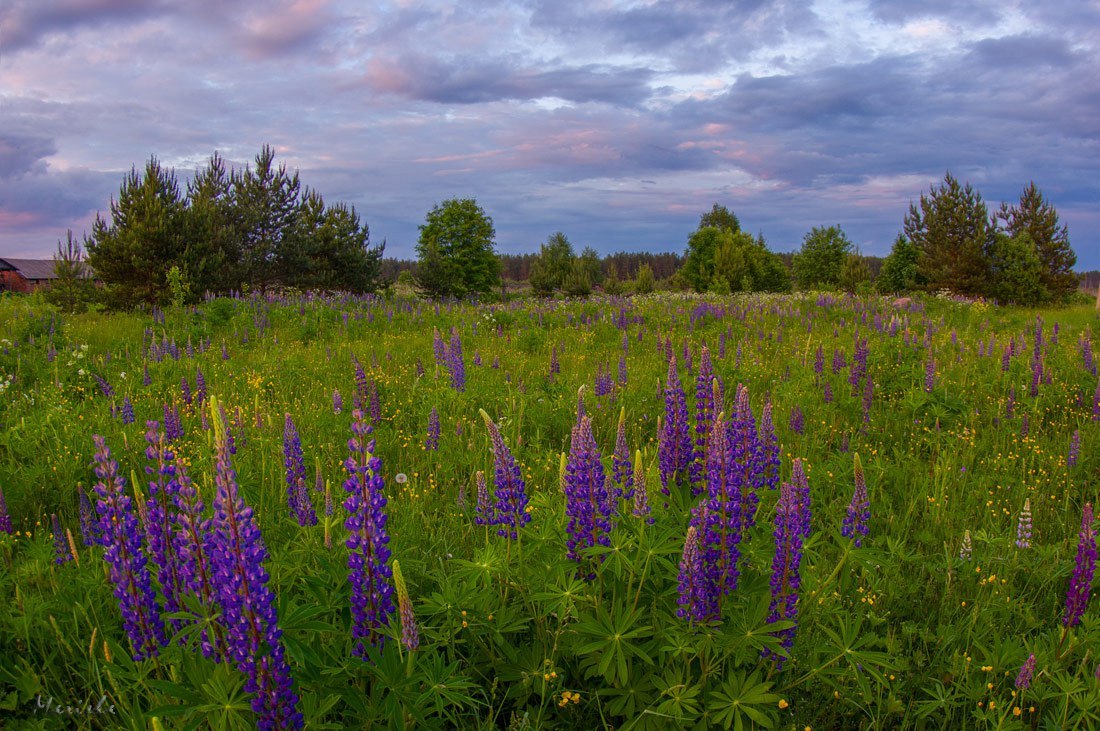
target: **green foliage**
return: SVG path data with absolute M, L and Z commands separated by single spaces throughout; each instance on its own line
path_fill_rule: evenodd
M 794 256 L 792 269 L 795 282 L 800 289 L 828 289 L 842 286 L 841 275 L 849 256 L 853 250 L 853 244 L 839 226 L 815 227 L 804 236 L 802 247 Z
M 878 291 L 885 293 L 898 293 L 910 291 L 919 287 L 924 283 L 918 269 L 919 252 L 918 247 L 899 233 L 892 247 L 890 255 L 886 258 L 876 283 Z
M 655 278 L 651 267 L 647 264 L 641 264 L 632 285 L 634 293 L 642 295 L 653 292 L 656 284 Z
M 71 230 L 67 231 L 65 245 L 58 241 L 58 250 L 54 257 L 55 278 L 45 293 L 45 298 L 63 312 L 72 314 L 84 311 L 97 298 L 91 271 L 85 260 L 81 244 L 74 238 Z
M 1010 206 L 1003 203 L 996 216 L 1003 231 L 1013 238 L 1026 234 L 1038 256 L 1041 287 L 1055 301 L 1065 301 L 1078 287 L 1078 278 L 1073 269 L 1077 257 L 1070 244 L 1067 228 L 1060 223 L 1056 209 L 1045 198 L 1032 181 L 1022 192 L 1018 205 Z
M 1044 277 L 1045 269 L 1030 235 L 1025 230 L 1013 236 L 998 231 L 991 253 L 993 284 L 990 294 L 1000 302 L 1029 306 L 1033 306 L 1048 301 L 1051 295 L 1044 285 Z
M 712 227 L 733 233 L 738 233 L 741 229 L 739 220 L 735 214 L 724 206 L 715 203 L 710 211 L 705 213 L 700 217 L 700 221 L 697 229 Z
M 419 261 L 417 278 L 419 288 L 430 297 L 462 297 L 473 294 L 486 294 L 493 291 L 500 281 L 501 264 L 494 248 L 495 233 L 492 220 L 474 199 L 450 199 L 433 207 L 420 227 L 420 236 L 416 248 Z
M 169 269 L 166 276 L 166 280 L 171 296 L 171 305 L 178 307 L 182 306 L 186 301 L 190 292 L 190 287 L 185 276 L 176 264 Z
M 968 183 L 964 186 L 948 172 L 942 185 L 933 188 L 927 196 L 922 194 L 918 205 L 912 203 L 903 223 L 903 234 L 918 250 L 917 269 L 926 286 L 930 291 L 949 290 L 962 295 L 979 296 L 985 294 L 988 286 L 990 262 L 988 252 L 992 236 L 992 230 L 988 213 L 980 194 Z
M 568 296 L 585 298 L 590 295 L 592 290 L 592 283 L 588 266 L 579 258 L 575 258 L 571 263 L 570 270 L 563 281 L 562 286 L 563 290 Z
M 574 254 L 572 246 L 565 234 L 561 232 L 556 232 L 550 236 L 545 244 L 541 245 L 539 254 L 532 264 L 529 282 L 537 295 L 545 297 L 550 296 L 557 290 L 561 289 L 571 270 Z
M 711 227 L 697 230 L 689 240 L 684 266 L 678 273 L 686 284 L 697 292 L 709 291 L 722 293 L 760 291 L 787 291 L 790 287 L 789 274 L 777 255 L 769 251 L 761 238 L 755 238 L 743 231 L 734 232 Z
M 862 256 L 857 252 L 850 253 L 846 256 L 838 277 L 837 283 L 843 291 L 851 293 L 859 292 L 867 287 L 871 279 L 870 270 Z

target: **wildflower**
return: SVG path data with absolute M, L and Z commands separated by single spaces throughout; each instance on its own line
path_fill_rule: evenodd
M 317 521 L 307 485 L 303 454 L 299 434 L 290 414 L 286 413 L 285 418 L 284 435 L 283 435 L 285 478 L 287 485 L 287 497 L 289 507 L 301 527 L 315 525 Z
M 193 401 L 193 397 L 190 385 L 185 375 L 181 380 L 181 396 L 182 400 L 186 405 L 191 406 Z
M 132 403 L 129 397 L 125 395 L 121 409 L 121 420 L 124 425 L 128 425 L 132 423 L 136 420 Z
M 495 521 L 495 515 L 487 487 L 486 478 L 484 471 L 478 470 L 475 476 L 477 499 L 475 511 L 475 523 L 479 525 L 492 525 Z
M 963 560 L 970 561 L 972 554 L 972 545 L 970 531 L 965 529 L 959 556 Z
M 773 561 L 771 582 L 772 598 L 768 623 L 784 619 L 796 621 L 798 596 L 801 583 L 800 568 L 802 556 L 803 537 L 809 531 L 810 515 L 808 505 L 799 499 L 798 492 L 792 483 L 783 483 L 777 508 L 774 531 L 776 550 Z M 778 632 L 782 646 L 789 650 L 793 643 L 796 625 Z M 776 658 L 777 668 L 782 668 L 785 658 L 766 649 L 763 654 Z
M 1079 429 L 1075 429 L 1072 436 L 1066 462 L 1067 468 L 1072 468 L 1076 466 L 1078 459 L 1080 447 L 1080 433 Z
M 333 391 L 332 398 L 333 410 L 334 414 L 340 414 L 343 410 L 343 400 L 339 391 L 335 389 Z
M 465 392 L 466 384 L 466 376 L 461 342 L 457 330 L 453 329 L 450 344 L 447 355 L 447 363 L 451 378 L 451 385 L 454 390 L 458 392 Z
M 495 503 L 493 507 L 494 523 L 499 526 L 498 535 L 515 540 L 518 536 L 518 529 L 530 522 L 531 517 L 526 510 L 528 501 L 525 482 L 512 454 L 505 444 L 498 428 L 485 411 L 480 412 L 490 436 L 494 459 L 494 483 Z
M 1032 535 L 1032 518 L 1030 504 L 1030 499 L 1025 499 L 1025 504 L 1019 516 L 1017 530 L 1016 547 L 1023 549 L 1030 548 Z
M 701 547 L 697 526 L 689 525 L 687 532 L 679 568 L 678 582 L 679 590 L 677 615 L 693 622 L 702 622 L 707 620 L 701 599 L 705 590 Z
M 743 534 L 742 499 L 741 483 L 746 479 L 746 473 L 735 463 L 730 441 L 729 426 L 722 412 L 714 418 L 707 443 L 706 460 L 706 491 L 705 509 L 693 515 L 693 520 L 700 528 L 704 567 L 704 576 L 707 583 L 708 603 L 715 607 L 715 615 L 719 595 L 730 595 L 736 588 L 739 575 L 740 543 Z
M 56 514 L 52 514 L 51 518 L 55 555 L 54 564 L 61 565 L 73 560 L 73 555 L 59 520 Z
M 236 473 L 231 462 L 223 420 L 215 418 L 216 461 L 214 509 L 211 555 L 215 571 L 217 595 L 226 629 L 227 656 L 247 678 L 244 688 L 246 692 L 255 694 L 251 704 L 259 729 L 302 728 L 304 719 L 297 709 L 298 702 L 277 623 L 274 594 L 267 584 L 269 576 L 263 565 L 268 553 L 251 509 L 239 495 Z
M 924 391 L 930 394 L 933 390 L 935 385 L 935 361 L 930 352 L 925 362 Z
M 633 489 L 634 493 L 632 514 L 636 517 L 641 517 L 648 516 L 651 510 L 648 499 L 645 470 L 642 464 L 642 459 L 641 450 L 636 450 L 633 466 Z M 649 524 L 653 524 L 654 520 L 651 516 L 647 521 Z
M 764 407 L 761 418 L 759 433 L 761 467 L 763 471 L 763 483 L 769 490 L 776 489 L 779 484 L 779 469 L 780 463 L 778 439 L 774 428 L 772 403 L 768 402 Z
M 411 599 L 398 561 L 395 559 L 392 563 L 392 571 L 398 599 L 398 603 L 402 634 L 402 642 L 409 651 L 416 650 L 419 646 L 419 634 Z
M 692 458 L 692 441 L 690 437 L 685 393 L 680 384 L 677 372 L 675 358 L 668 360 L 668 374 L 665 387 L 665 418 L 659 431 L 659 444 L 658 448 L 659 470 L 663 494 L 670 495 L 670 484 L 683 485 L 684 481 L 690 479 L 689 471 Z
M 801 436 L 804 432 L 804 416 L 801 409 L 797 404 L 791 409 L 789 421 L 789 426 L 792 432 Z
M 1031 653 L 1020 669 L 1014 684 L 1016 689 L 1023 690 L 1029 688 L 1032 680 L 1036 665 L 1036 659 L 1034 653 Z
M 696 379 L 695 400 L 695 437 L 692 457 L 691 476 L 693 485 L 700 484 L 705 466 L 705 454 L 708 436 L 715 414 L 715 409 L 720 407 L 722 401 L 721 384 L 714 376 L 710 353 L 704 344 L 701 349 L 699 374 Z
M 425 449 L 429 451 L 434 451 L 438 450 L 441 429 L 439 416 L 437 408 L 434 405 L 429 415 L 427 434 L 425 442 Z
M 870 509 L 864 474 L 858 453 L 853 455 L 855 488 L 842 527 L 842 536 L 854 539 L 855 546 L 859 548 L 862 544 L 862 536 L 866 536 L 869 530 L 868 523 L 870 516 Z
M 174 500 L 177 488 L 175 456 L 168 446 L 164 433 L 158 431 L 158 422 L 148 421 L 145 436 L 148 445 L 145 454 L 152 464 L 144 469 L 150 475 L 149 488 L 147 535 L 149 551 L 157 568 L 157 574 L 164 596 L 164 611 L 168 613 L 178 612 L 181 608 L 179 597 L 183 587 L 175 547 L 174 534 L 178 528 Z M 173 624 L 178 631 L 179 625 L 178 621 Z
M 1096 538 L 1095 534 L 1093 508 L 1092 503 L 1086 503 L 1083 512 L 1075 568 L 1067 593 L 1063 621 L 1065 628 L 1072 628 L 1078 624 L 1087 607 L 1097 558 Z
M 99 530 L 105 547 L 104 558 L 110 566 L 110 578 L 114 586 L 114 595 L 119 601 L 124 628 L 130 638 L 135 661 L 159 654 L 159 646 L 166 644 L 164 629 L 142 549 L 142 537 L 130 498 L 126 495 L 125 480 L 118 473 L 118 464 L 113 460 L 103 437 L 95 434 L 95 472 L 98 479 L 95 488 L 98 498 Z
M 0 488 L 0 531 L 9 535 L 14 535 L 15 532 L 13 526 L 3 493 L 2 488 Z
M 578 563 L 582 562 L 581 550 L 597 545 L 609 546 L 612 527 L 613 495 L 606 487 L 606 479 L 599 451 L 593 436 L 590 419 L 585 415 L 573 430 L 569 457 L 566 468 L 566 513 L 568 520 L 567 557 Z M 589 571 L 587 578 L 592 579 L 596 575 Z
M 612 460 L 612 478 L 615 485 L 614 491 L 616 499 L 630 500 L 633 496 L 634 482 L 629 451 L 626 440 L 625 427 L 625 407 L 621 408 L 616 434 L 616 440 Z
M 199 367 L 196 370 L 194 399 L 200 406 L 205 404 L 207 396 L 207 386 L 204 374 Z
M 351 609 L 353 624 L 353 637 L 357 642 L 355 655 L 366 658 L 366 644 L 381 648 L 384 638 L 378 628 L 388 625 L 394 610 L 392 595 L 389 538 L 385 527 L 387 520 L 381 460 L 374 455 L 375 441 L 369 438 L 372 430 L 359 409 L 353 411 L 352 437 L 348 442 L 350 457 L 344 462 L 350 478 L 343 485 L 349 495 L 343 504 L 349 515 L 345 522 L 349 535 L 346 544 L 348 551 L 349 581 L 352 587 Z

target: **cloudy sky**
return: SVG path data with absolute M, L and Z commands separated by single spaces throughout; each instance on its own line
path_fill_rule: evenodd
M 839 224 L 864 253 L 886 255 L 909 204 L 950 172 L 974 185 L 992 206 L 1014 199 L 1034 179 L 1068 225 L 1080 268 L 1100 268 L 1100 8 L 1098 0 L 821 0 L 810 2 L 747 0 L 488 0 L 479 2 L 314 0 L 5 0 L 0 5 L 0 255 L 50 256 L 68 227 L 80 235 L 117 192 L 124 173 L 154 154 L 185 178 L 215 151 L 243 166 L 267 143 L 328 200 L 354 203 L 388 256 L 412 257 L 419 223 L 434 204 L 451 197 L 474 197 L 494 219 L 500 252 L 531 252 L 554 231 L 563 230 L 578 249 L 680 251 L 699 218 L 715 201 L 729 207 L 776 251 L 794 251 L 811 226 Z

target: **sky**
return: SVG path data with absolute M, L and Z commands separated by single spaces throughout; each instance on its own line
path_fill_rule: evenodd
M 494 220 L 499 253 L 534 252 L 554 231 L 564 232 L 578 251 L 682 251 L 700 216 L 718 202 L 776 251 L 795 251 L 811 227 L 839 225 L 863 253 L 885 256 L 910 206 L 950 173 L 977 188 L 990 208 L 1016 201 L 1029 180 L 1036 183 L 1067 225 L 1080 270 L 1100 268 L 1100 1 L 819 0 L 814 2 L 746 0 L 487 0 L 479 2 L 308 0 L 5 0 L 0 5 L 0 256 L 50 257 L 68 228 L 81 237 L 118 191 L 125 173 L 154 155 L 185 181 L 215 152 L 242 168 L 266 145 L 328 201 L 353 204 L 389 257 L 413 258 L 419 226 L 432 206 L 451 198 L 474 198 Z

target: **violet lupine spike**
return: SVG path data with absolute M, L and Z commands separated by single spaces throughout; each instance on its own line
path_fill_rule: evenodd
M 935 384 L 936 366 L 934 357 L 933 357 L 930 352 L 925 362 L 924 382 L 923 387 L 925 392 L 930 393 L 934 390 Z
M 82 485 L 77 485 L 80 520 L 80 528 L 83 542 L 85 546 L 100 545 L 101 541 L 98 531 L 98 520 L 91 502 Z M 4 507 L 2 493 L 0 493 L 0 530 L 3 530 L 2 521 L 6 511 Z
M 702 485 L 705 467 L 707 440 L 715 414 L 721 403 L 720 385 L 714 377 L 712 362 L 709 350 L 704 344 L 701 349 L 699 372 L 695 384 L 695 434 L 691 468 L 691 478 L 693 485 Z
M 686 483 L 690 484 L 690 469 L 693 451 L 686 402 L 686 396 L 680 384 L 674 357 L 668 360 L 668 374 L 664 391 L 665 399 L 665 417 L 659 432 L 658 458 L 662 492 L 666 496 L 670 495 L 670 486 L 682 487 Z
M 367 407 L 369 399 L 369 388 L 368 379 L 362 365 L 357 358 L 353 355 L 354 374 L 354 378 L 356 386 L 353 401 L 353 410 L 361 410 Z
M 763 482 L 765 487 L 771 491 L 779 487 L 780 450 L 774 425 L 772 405 L 770 401 L 765 404 L 762 414 L 759 430 L 759 438 L 762 454 Z
M 1019 515 L 1017 529 L 1016 546 L 1021 549 L 1027 549 L 1031 547 L 1032 531 L 1032 516 L 1031 512 L 1030 499 L 1025 499 L 1025 504 Z
M 368 402 L 370 419 L 373 426 L 378 426 L 381 422 L 381 407 L 380 396 L 376 381 L 372 378 L 369 382 Z
M 217 594 L 213 553 L 214 549 L 211 528 L 212 520 L 204 515 L 204 504 L 182 464 L 176 464 L 176 486 L 173 498 L 176 514 L 176 531 L 173 537 L 173 545 L 179 564 L 178 571 L 183 591 L 198 598 L 200 606 L 207 608 L 217 607 Z M 213 628 L 204 628 L 200 635 L 200 646 L 203 656 L 219 663 L 225 658 L 226 649 L 223 626 L 217 623 Z
M 132 507 L 131 499 L 126 493 L 125 479 L 118 474 L 118 464 L 113 460 L 103 437 L 94 434 L 95 452 L 95 471 L 98 481 L 94 487 L 98 498 L 99 531 L 105 548 L 104 559 L 110 566 L 110 578 L 114 588 L 114 595 L 119 601 L 124 628 L 131 641 L 134 661 L 139 661 L 159 654 L 159 647 L 167 643 L 159 607 L 156 602 L 142 547 L 142 534 Z
M 145 439 L 148 444 L 144 455 L 153 464 L 144 468 L 149 477 L 149 498 L 147 502 L 148 522 L 146 532 L 149 552 L 157 569 L 157 576 L 164 598 L 163 610 L 167 613 L 174 613 L 181 610 L 180 596 L 183 584 L 173 538 L 178 528 L 174 497 L 177 490 L 175 455 L 170 449 L 163 432 L 158 432 L 159 423 L 150 420 L 146 425 Z M 171 622 L 177 632 L 180 628 L 179 619 Z
M 789 426 L 792 432 L 801 436 L 804 433 L 805 423 L 804 415 L 801 409 L 797 404 L 791 408 L 789 422 Z
M 1073 469 L 1077 465 L 1080 448 L 1080 430 L 1076 428 L 1071 437 L 1069 450 L 1066 461 L 1067 468 Z
M 193 394 L 188 379 L 184 376 L 182 376 L 180 385 L 182 402 L 189 406 L 191 406 L 193 402 Z
M 693 623 L 702 623 L 708 620 L 704 603 L 700 598 L 705 590 L 704 583 L 701 542 L 696 526 L 690 524 L 686 534 L 683 552 L 679 566 L 678 585 L 678 605 L 677 616 Z
M 435 360 L 436 366 L 445 366 L 447 362 L 446 349 L 443 339 L 438 328 L 433 328 L 433 353 Z
M 427 434 L 424 447 L 426 451 L 438 451 L 441 428 L 439 416 L 437 408 L 434 405 L 429 415 Z
M 573 430 L 569 455 L 565 472 L 565 490 L 567 525 L 567 558 L 583 565 L 585 558 L 580 552 L 596 545 L 610 546 L 614 497 L 606 488 L 606 479 L 599 451 L 592 432 L 590 419 L 585 415 Z M 578 574 L 590 580 L 595 578 L 595 572 L 578 568 Z
M 774 533 L 776 550 L 772 565 L 771 588 L 772 596 L 768 623 L 786 620 L 797 622 L 797 607 L 801 582 L 801 566 L 803 537 L 808 534 L 810 519 L 809 510 L 798 497 L 796 488 L 790 483 L 783 483 L 777 508 Z M 777 633 L 783 647 L 790 651 L 797 628 L 797 624 Z M 781 670 L 786 658 L 766 649 L 762 656 L 775 658 L 777 668 Z
M 239 495 L 237 477 L 231 461 L 223 422 L 217 418 L 215 425 L 217 452 L 215 476 L 216 489 L 213 506 L 211 554 L 219 603 L 222 609 L 222 621 L 226 629 L 227 656 L 246 677 L 245 691 L 254 695 L 251 705 L 259 729 L 303 728 L 303 718 L 297 707 L 298 701 L 277 622 L 274 593 L 267 584 L 269 576 L 264 566 L 268 553 L 251 509 Z
M 398 560 L 394 559 L 392 563 L 392 570 L 398 601 L 399 614 L 401 626 L 401 640 L 406 649 L 414 652 L 420 645 L 419 634 L 412 603 Z
M 496 519 L 492 501 L 488 491 L 486 477 L 484 471 L 478 470 L 475 475 L 476 487 L 476 494 L 475 523 L 479 525 L 491 525 L 495 523 Z
M 166 438 L 170 443 L 181 439 L 184 435 L 182 424 L 178 408 L 168 404 L 164 404 L 163 411 L 163 419 Z
M 454 390 L 458 392 L 464 392 L 466 388 L 466 376 L 465 367 L 461 342 L 457 330 L 453 328 L 447 356 L 448 363 L 451 379 L 451 385 Z
M 204 405 L 207 397 L 207 386 L 204 374 L 202 373 L 201 368 L 196 370 L 194 399 L 200 406 Z
M 317 521 L 308 489 L 303 453 L 299 434 L 290 414 L 286 413 L 283 440 L 285 479 L 287 486 L 287 501 L 291 512 L 301 527 L 315 525 Z
M 333 411 L 336 415 L 343 413 L 343 400 L 339 391 L 334 388 L 332 396 Z
M 1014 682 L 1014 687 L 1018 690 L 1025 690 L 1029 688 L 1036 668 L 1036 657 L 1032 652 L 1022 665 Z
M 132 424 L 136 420 L 132 403 L 129 396 L 125 396 L 122 405 L 120 415 L 121 420 L 124 425 Z
M 620 388 L 621 389 L 626 387 L 628 380 L 628 376 L 627 363 L 625 354 L 619 354 L 617 383 Z
M 634 491 L 632 515 L 640 518 L 650 516 L 651 510 L 648 499 L 647 481 L 642 461 L 641 451 L 636 449 L 633 467 L 633 475 Z M 655 518 L 647 517 L 647 523 L 652 525 Z
M 842 536 L 847 538 L 854 539 L 854 545 L 858 548 L 862 546 L 862 538 L 869 533 L 870 505 L 866 487 L 866 482 L 864 473 L 858 453 L 854 453 L 853 457 L 854 481 L 855 486 L 842 527 Z
M 51 518 L 55 557 L 53 562 L 57 565 L 62 565 L 73 560 L 73 555 L 59 519 L 56 514 L 52 514 Z
M 1063 625 L 1067 628 L 1072 628 L 1078 624 L 1087 607 L 1096 565 L 1097 553 L 1093 508 L 1092 503 L 1086 503 L 1083 512 L 1078 544 L 1075 567 L 1067 593 L 1063 618 Z
M 864 424 L 870 424 L 871 420 L 871 409 L 873 404 L 874 384 L 871 376 L 867 374 L 864 386 L 862 400 L 862 411 Z
M 763 454 L 754 417 L 752 413 L 748 390 L 743 384 L 738 384 L 733 417 L 728 426 L 730 448 L 733 453 L 733 461 L 743 473 L 738 482 L 741 495 L 740 503 L 742 526 L 742 533 L 747 532 L 755 523 L 755 517 L 759 501 L 757 490 L 765 484 L 765 477 L 762 458 Z
M 625 420 L 625 407 L 621 407 L 616 436 L 616 440 L 612 460 L 612 479 L 615 486 L 614 491 L 616 502 L 620 499 L 629 500 L 633 499 L 634 484 L 631 459 L 626 439 Z
M 740 543 L 743 537 L 742 494 L 742 482 L 748 477 L 735 460 L 735 453 L 731 445 L 730 427 L 722 412 L 714 418 L 706 449 L 706 480 L 705 519 L 698 522 L 701 533 L 705 577 L 707 582 L 708 602 L 717 607 L 719 595 L 729 595 L 736 589 L 739 577 Z
M 352 588 L 351 605 L 353 638 L 356 642 L 354 654 L 362 658 L 367 658 L 367 646 L 382 647 L 385 637 L 379 629 L 388 625 L 395 610 L 392 595 L 389 537 L 385 527 L 387 520 L 381 460 L 374 455 L 374 440 L 370 438 L 372 429 L 360 410 L 354 410 L 352 426 L 353 437 L 347 442 L 350 454 L 344 465 L 350 475 L 343 485 L 349 495 L 343 503 L 349 515 L 344 524 L 349 533 L 346 544 L 348 549 L 349 582 Z
M 801 458 L 793 459 L 791 483 L 795 491 L 795 497 L 800 514 L 807 516 L 811 515 L 812 509 L 808 479 L 803 466 Z M 801 525 L 803 539 L 810 536 L 810 523 L 808 518 Z
M 505 444 L 497 426 L 484 410 L 479 410 L 491 438 L 494 461 L 494 489 L 495 501 L 493 506 L 494 522 L 498 527 L 498 535 L 514 540 L 518 538 L 518 529 L 530 522 L 531 517 L 527 510 L 528 499 L 525 482 L 512 454 Z
M 550 359 L 548 371 L 551 381 L 555 375 L 560 373 L 560 365 L 557 348 L 557 344 L 553 344 Z

